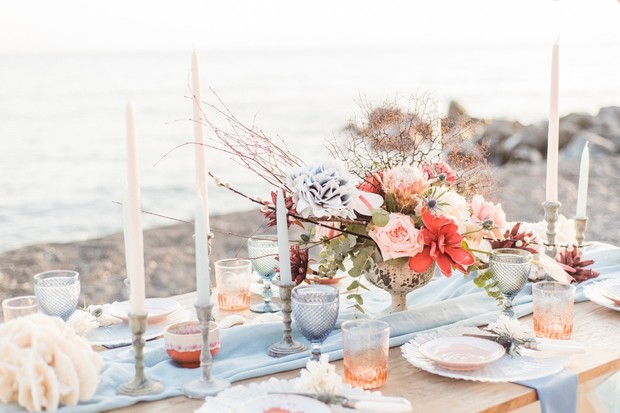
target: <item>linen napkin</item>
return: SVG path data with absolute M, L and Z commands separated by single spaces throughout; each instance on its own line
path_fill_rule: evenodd
M 536 379 L 516 382 L 517 383 L 535 389 L 537 393 L 541 406 L 541 413 L 568 413 L 577 412 L 578 378 L 577 374 L 573 371 L 565 368 L 558 373 L 553 375 Z
M 451 278 L 436 277 L 426 286 L 408 295 L 408 310 L 380 317 L 391 324 L 390 347 L 400 346 L 419 333 L 440 328 L 451 328 L 457 326 L 481 326 L 496 320 L 500 313 L 495 301 L 486 296 L 485 292 L 473 285 L 472 278 L 455 273 Z M 119 354 L 123 348 L 102 352 L 105 362 L 101 375 L 101 382 L 95 395 L 90 401 L 58 409 L 63 413 L 88 413 L 128 406 L 144 400 L 149 401 L 162 399 L 182 394 L 182 388 L 185 383 L 200 377 L 200 369 L 186 369 L 177 367 L 166 355 L 163 342 L 159 341 L 147 343 L 145 356 L 146 376 L 164 383 L 164 393 L 150 396 L 132 397 L 115 395 L 117 386 L 132 379 L 135 371 L 133 357 L 120 359 Z M 282 339 L 282 323 L 254 325 L 250 324 L 221 331 L 222 344 L 220 351 L 213 360 L 212 375 L 232 382 L 304 367 L 310 355 L 310 350 L 276 359 L 268 356 L 267 351 L 270 345 Z M 589 250 L 588 256 L 596 259 L 595 269 L 601 272 L 599 279 L 620 277 L 620 248 L 599 244 Z M 331 361 L 343 358 L 340 323 L 352 317 L 354 311 L 342 302 L 339 322 L 334 330 L 322 345 L 322 352 L 329 354 Z M 365 309 L 371 315 L 385 311 L 389 306 L 389 294 L 384 291 L 375 289 L 364 293 Z M 558 387 L 563 389 L 562 395 L 578 392 L 576 386 L 570 390 L 553 380 L 546 386 L 537 387 L 539 398 L 553 405 L 558 401 Z M 518 317 L 532 313 L 531 288 L 529 284 L 513 301 L 515 312 Z M 23 411 L 18 405 L 3 405 L 3 412 L 11 413 Z M 308 344 L 294 327 L 293 336 L 295 340 Z M 577 301 L 586 300 L 578 287 Z

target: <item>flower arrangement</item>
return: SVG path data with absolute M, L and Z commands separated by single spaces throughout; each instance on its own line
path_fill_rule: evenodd
M 491 185 L 484 147 L 468 152 L 464 150 L 469 130 L 467 126 L 444 123 L 430 111 L 428 97 L 411 99 L 409 110 L 404 111 L 389 103 L 377 108 L 363 105 L 364 117 L 362 123 L 349 125 L 345 139 L 332 139 L 327 145 L 333 159 L 311 163 L 291 154 L 283 143 L 278 146 L 262 132 L 245 126 L 226 109 L 210 106 L 226 119 L 231 128 L 229 133 L 207 121 L 219 142 L 215 147 L 227 153 L 252 172 L 276 187 L 284 190 L 290 225 L 297 225 L 304 229 L 296 248 L 321 247 L 318 275 L 332 279 L 338 270 L 347 271 L 354 280 L 349 287 L 349 298 L 355 300 L 355 307 L 362 311 L 363 299 L 358 293 L 360 288 L 365 288 L 359 277 L 381 262 L 405 263 L 411 271 L 423 272 L 436 265 L 445 276 L 451 276 L 454 269 L 466 274 L 474 268 L 484 268 L 489 251 L 496 245 L 508 242 L 519 248 L 531 248 L 536 239 L 519 232 L 519 225 L 508 230 L 502 206 L 484 199 Z M 239 192 L 227 184 L 227 188 L 261 205 L 269 224 L 274 224 L 275 192 L 271 193 L 271 201 L 265 201 Z M 481 287 L 493 283 L 487 279 L 478 281 Z M 300 274 L 299 268 L 295 268 L 293 274 Z

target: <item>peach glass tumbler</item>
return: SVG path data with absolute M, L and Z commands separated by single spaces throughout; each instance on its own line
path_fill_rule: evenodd
M 575 288 L 573 285 L 560 283 L 551 281 L 546 281 L 532 284 L 534 331 L 537 337 L 565 340 L 570 338 L 573 330 L 573 313 L 575 297 Z
M 236 311 L 247 309 L 250 307 L 250 289 L 252 269 L 252 265 L 250 260 L 233 258 L 220 260 L 215 262 L 216 281 L 218 293 L 217 297 L 219 306 L 221 310 Z
M 389 323 L 379 320 L 351 320 L 343 323 L 341 327 L 343 343 L 344 363 L 344 381 L 350 385 L 370 389 L 378 388 L 385 384 L 387 378 L 388 366 L 389 338 Z

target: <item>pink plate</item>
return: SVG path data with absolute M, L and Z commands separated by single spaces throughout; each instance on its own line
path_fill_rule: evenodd
M 465 371 L 478 369 L 501 358 L 505 354 L 505 349 L 498 343 L 488 340 L 472 337 L 455 336 L 453 337 L 440 337 L 426 342 L 419 346 L 419 350 L 421 354 L 434 362 L 441 367 L 452 370 Z
M 151 323 L 157 323 L 165 319 L 166 317 L 179 308 L 179 303 L 175 300 L 167 298 L 149 298 L 145 300 L 144 310 L 148 312 L 147 320 Z M 108 309 L 109 315 L 127 321 L 130 308 L 130 304 L 128 300 L 121 302 L 113 302 Z

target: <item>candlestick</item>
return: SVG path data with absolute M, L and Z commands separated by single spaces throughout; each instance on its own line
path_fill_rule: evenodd
M 291 317 L 292 308 L 291 299 L 292 290 L 296 285 L 292 282 L 286 283 L 276 280 L 273 283 L 279 287 L 279 294 L 282 302 L 281 307 L 283 318 L 283 338 L 280 342 L 272 344 L 267 351 L 270 357 L 281 357 L 296 353 L 301 352 L 306 350 L 306 346 L 293 340 L 292 336 Z
M 586 142 L 582 152 L 579 177 L 577 202 L 576 217 L 582 219 L 586 218 L 587 198 L 588 185 L 589 175 L 589 153 L 588 142 Z
M 196 144 L 195 150 L 196 183 L 197 191 L 197 201 L 195 221 L 195 254 L 196 264 L 197 305 L 208 305 L 210 301 L 210 280 L 208 236 L 210 230 L 209 221 L 207 176 L 205 143 L 203 127 L 203 118 L 199 61 L 197 53 L 194 49 L 192 56 L 192 79 L 194 135 Z
M 292 283 L 290 263 L 290 254 L 288 232 L 288 225 L 287 210 L 284 199 L 284 189 L 282 188 L 278 190 L 276 206 L 277 230 L 279 253 L 279 261 L 280 279 L 283 284 L 287 284 Z
M 552 52 L 551 79 L 550 96 L 549 124 L 548 129 L 547 163 L 546 190 L 546 202 L 557 202 L 558 180 L 558 162 L 559 140 L 559 111 L 558 107 L 559 101 L 559 46 L 557 42 L 553 45 Z
M 556 233 L 555 226 L 558 219 L 558 211 L 561 205 L 561 202 L 551 202 L 547 201 L 542 203 L 545 211 L 544 217 L 547 223 L 547 227 L 546 236 L 547 234 L 546 253 L 547 255 L 554 259 L 557 254 L 557 247 L 555 243 L 555 239 Z
M 575 226 L 576 241 L 578 246 L 583 246 L 585 238 L 585 233 L 587 226 L 588 218 L 575 218 L 574 222 Z
M 163 384 L 154 380 L 146 378 L 144 371 L 144 357 L 143 352 L 145 341 L 143 335 L 146 330 L 147 324 L 147 312 L 137 313 L 130 312 L 128 315 L 129 323 L 133 337 L 132 341 L 135 354 L 135 375 L 132 381 L 121 385 L 117 389 L 117 393 L 134 397 L 139 396 L 157 394 L 162 392 L 164 388 Z
M 209 324 L 211 317 L 213 304 L 203 305 L 196 304 L 195 307 L 200 326 L 202 338 L 202 343 L 200 359 L 201 378 L 187 383 L 184 387 L 184 393 L 187 397 L 195 399 L 203 399 L 208 396 L 213 396 L 230 386 L 230 382 L 223 379 L 211 377 L 212 358 L 209 346 Z
M 126 205 L 124 209 L 124 235 L 127 273 L 130 281 L 130 307 L 132 312 L 137 314 L 144 312 L 145 290 L 143 238 L 141 219 L 140 185 L 139 180 L 139 167 L 135 128 L 135 111 L 132 103 L 128 102 L 126 109 L 127 147 L 127 182 Z

